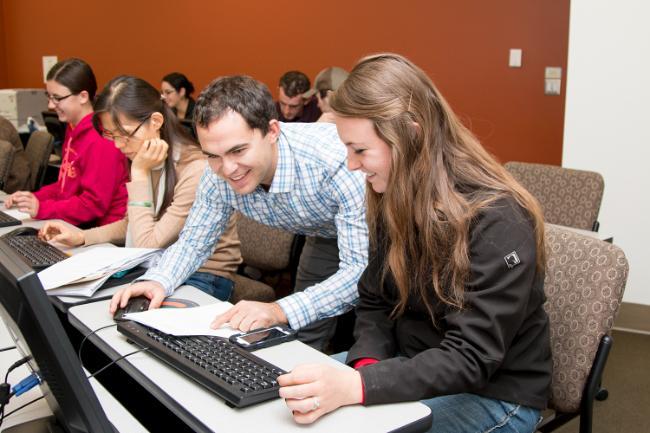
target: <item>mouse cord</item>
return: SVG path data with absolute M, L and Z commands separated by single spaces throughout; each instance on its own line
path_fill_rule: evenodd
M 146 351 L 150 348 L 146 347 L 128 353 L 119 357 L 90 375 L 86 377 L 89 379 L 97 375 L 102 372 L 109 367 L 121 360 L 127 357 L 141 352 Z
M 93 331 L 86 335 L 85 335 L 80 344 L 78 351 L 78 358 L 80 363 L 83 364 L 82 361 L 82 354 L 81 356 L 83 346 L 87 339 L 94 334 L 101 330 L 109 328 L 118 325 L 115 323 L 108 325 L 99 328 Z

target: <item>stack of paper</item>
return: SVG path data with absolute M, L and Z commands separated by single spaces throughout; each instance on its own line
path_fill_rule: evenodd
M 178 336 L 201 335 L 228 337 L 236 333 L 241 332 L 233 329 L 227 324 L 218 329 L 211 329 L 210 325 L 216 316 L 225 312 L 233 306 L 230 302 L 218 302 L 213 304 L 198 307 L 184 308 L 166 308 L 156 309 L 135 313 L 130 313 L 124 316 L 127 319 L 132 320 L 165 333 Z
M 76 254 L 38 273 L 39 278 L 48 295 L 61 295 L 90 297 L 113 274 L 119 271 L 130 269 L 138 265 L 146 266 L 153 260 L 159 257 L 161 250 L 148 248 L 112 248 L 96 247 Z
M 3 206 L 0 210 L 1 210 L 5 213 L 19 220 L 23 221 L 29 219 L 31 219 L 31 215 L 28 213 L 22 212 L 15 208 L 8 209 Z

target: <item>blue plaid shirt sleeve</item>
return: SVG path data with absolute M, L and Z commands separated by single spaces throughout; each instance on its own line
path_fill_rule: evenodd
M 361 175 L 342 168 L 332 180 L 332 199 L 339 208 L 338 212 L 335 216 L 335 222 L 337 229 L 340 265 L 337 272 L 329 278 L 322 282 L 292 295 L 276 301 L 286 314 L 289 324 L 294 329 L 298 329 L 309 324 L 314 321 L 339 315 L 353 308 L 358 301 L 357 283 L 368 262 L 368 231 L 365 219 L 364 182 L 354 178 Z
M 214 181 L 215 176 L 208 166 L 203 174 L 198 187 L 195 200 L 178 240 L 166 250 L 157 264 L 137 280 L 151 280 L 160 283 L 165 290 L 168 296 L 202 265 L 211 254 L 217 241 L 225 229 L 228 221 L 233 211 L 232 207 L 222 201 L 218 186 Z

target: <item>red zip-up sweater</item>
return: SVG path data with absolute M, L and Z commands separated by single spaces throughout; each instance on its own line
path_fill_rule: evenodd
M 63 150 L 63 158 L 57 182 L 43 187 L 33 194 L 40 200 L 36 219 L 62 219 L 74 225 L 100 226 L 122 219 L 125 215 L 128 196 L 125 184 L 129 177 L 126 158 L 114 145 L 114 143 L 100 136 L 92 126 L 92 113 L 85 116 L 74 129 L 69 125 L 66 132 Z

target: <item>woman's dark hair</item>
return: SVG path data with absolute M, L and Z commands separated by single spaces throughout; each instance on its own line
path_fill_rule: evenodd
M 56 63 L 48 72 L 46 78 L 47 81 L 53 80 L 69 89 L 74 94 L 78 94 L 83 91 L 87 91 L 92 105 L 97 89 L 97 84 L 95 76 L 90 66 L 83 60 L 76 58 L 70 58 Z
M 135 121 L 141 122 L 148 121 L 153 113 L 158 112 L 163 115 L 164 121 L 160 131 L 161 138 L 169 144 L 165 167 L 166 173 L 165 194 L 161 208 L 163 212 L 171 203 L 177 179 L 173 163 L 173 148 L 184 144 L 191 145 L 197 144 L 188 136 L 176 117 L 168 106 L 162 101 L 159 91 L 147 82 L 139 78 L 131 76 L 118 76 L 110 81 L 98 96 L 95 106 L 95 113 L 93 117 L 93 124 L 98 131 L 102 131 L 99 113 L 107 113 L 111 116 L 113 123 L 122 134 L 128 135 L 128 132 L 124 130 L 118 118 L 119 114 Z
M 184 74 L 178 72 L 174 72 L 164 76 L 162 81 L 169 83 L 178 93 L 181 88 L 185 88 L 185 96 L 189 98 L 194 91 L 194 87 L 193 85 Z

